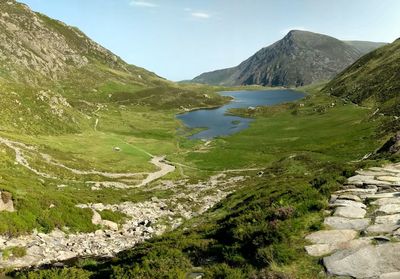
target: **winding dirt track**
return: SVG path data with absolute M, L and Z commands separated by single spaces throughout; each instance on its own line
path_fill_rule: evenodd
M 65 169 L 76 175 L 98 175 L 112 179 L 127 178 L 147 175 L 144 179 L 136 185 L 131 187 L 142 187 L 169 174 L 169 173 L 174 172 L 177 166 L 193 169 L 201 171 L 200 169 L 182 164 L 179 163 L 169 162 L 165 160 L 165 156 L 155 156 L 141 149 L 139 149 L 151 157 L 150 163 L 156 166 L 160 170 L 149 173 L 144 172 L 134 173 L 117 173 L 105 172 L 94 170 L 80 170 L 69 167 L 53 159 L 50 155 L 42 153 L 32 147 L 25 144 L 0 137 L 0 144 L 4 144 L 15 152 L 15 161 L 20 165 L 35 173 L 35 174 L 44 178 L 53 179 L 58 179 L 54 176 L 40 171 L 31 166 L 28 161 L 27 157 L 24 153 L 24 151 L 28 151 L 35 152 L 41 156 L 46 163 Z M 262 168 L 245 168 L 241 169 L 232 169 L 221 171 L 214 171 L 220 173 L 230 173 L 262 170 Z
M 175 166 L 165 161 L 165 157 L 159 156 L 152 156 L 150 162 L 160 169 L 159 170 L 151 173 L 116 173 L 104 172 L 93 170 L 86 171 L 82 170 L 74 169 L 54 160 L 50 155 L 39 152 L 32 147 L 25 145 L 25 144 L 13 141 L 0 137 L 0 144 L 4 144 L 15 152 L 15 162 L 24 167 L 38 175 L 44 178 L 53 179 L 57 179 L 57 177 L 48 174 L 40 171 L 34 168 L 29 164 L 28 160 L 24 154 L 24 150 L 34 151 L 40 155 L 47 163 L 67 170 L 75 174 L 80 175 L 99 175 L 104 177 L 116 179 L 121 178 L 126 178 L 144 175 L 148 176 L 144 179 L 137 185 L 134 187 L 139 187 L 144 186 L 174 171 L 175 171 Z

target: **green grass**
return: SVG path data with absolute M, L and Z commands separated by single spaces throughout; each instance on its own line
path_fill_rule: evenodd
M 11 247 L 3 250 L 1 251 L 2 255 L 2 258 L 5 260 L 7 260 L 11 257 L 17 258 L 21 258 L 25 256 L 26 254 L 26 247 L 22 247 L 16 246 L 15 247 Z
M 0 135 L 26 144 L 34 148 L 23 151 L 31 166 L 55 178 L 42 178 L 21 165 L 16 164 L 14 151 L 0 144 L 0 191 L 10 193 L 16 212 L 0 212 L 0 234 L 12 237 L 30 233 L 35 229 L 47 233 L 57 228 L 67 232 L 92 232 L 99 228 L 91 223 L 92 210 L 77 208 L 77 204 L 99 203 L 112 204 L 147 201 L 154 197 L 169 199 L 173 193 L 169 190 L 125 189 L 104 188 L 94 191 L 88 181 L 120 181 L 95 174 L 79 175 L 61 167 L 45 162 L 40 153 L 49 154 L 55 160 L 71 168 L 109 172 L 150 172 L 156 169 L 149 161 L 152 155 L 166 155 L 169 160 L 191 167 L 182 167 L 165 179 L 196 181 L 207 178 L 224 169 L 263 168 L 265 173 L 263 177 L 255 176 L 254 172 L 239 173 L 249 177 L 247 181 L 237 186 L 237 190 L 203 215 L 187 221 L 182 227 L 122 253 L 112 260 L 104 263 L 91 259 L 78 262 L 75 268 L 53 269 L 18 273 L 19 278 L 185 278 L 192 272 L 203 272 L 205 278 L 282 278 L 286 276 L 300 278 L 318 278 L 321 268 L 316 259 L 306 256 L 304 250 L 304 235 L 320 227 L 327 198 L 355 169 L 378 162 L 353 162 L 378 147 L 387 136 L 387 131 L 400 126 L 378 115 L 372 117 L 373 110 L 353 105 L 341 99 L 351 93 L 350 99 L 372 106 L 379 102 L 385 111 L 396 112 L 398 104 L 395 66 L 399 55 L 390 55 L 398 46 L 398 42 L 363 58 L 368 67 L 358 70 L 356 64 L 351 69 L 364 75 L 343 74 L 336 88 L 338 99 L 320 91 L 324 84 L 302 88 L 310 95 L 296 103 L 258 109 L 250 114 L 243 109 L 231 112 L 255 118 L 250 128 L 232 136 L 215 139 L 207 148 L 202 141 L 191 141 L 184 137 L 192 132 L 176 119 L 175 115 L 188 109 L 216 107 L 229 101 L 215 92 L 243 89 L 254 90 L 266 89 L 258 87 L 234 88 L 214 87 L 195 84 L 178 85 L 160 78 L 144 69 L 129 65 L 105 51 L 97 51 L 79 30 L 64 25 L 43 15 L 38 15 L 46 27 L 60 35 L 76 52 L 88 58 L 89 64 L 77 69 L 71 60 L 57 80 L 12 63 L 0 71 Z M 4 4 L 4 11 L 19 18 L 33 16 L 19 5 Z M 100 213 L 102 218 L 121 224 L 127 216 L 106 209 Z M 23 247 L 14 247 L 3 252 L 4 257 L 22 257 L 26 252 Z M 145 176 L 141 175 L 130 182 L 134 184 Z M 379 98 L 373 96 L 375 92 L 382 93 Z M 383 68 L 378 63 L 387 62 Z M 183 198 L 180 202 L 189 202 Z
M 306 88 L 310 93 L 306 98 L 296 103 L 258 109 L 251 116 L 244 110 L 234 111 L 239 114 L 256 118 L 250 128 L 232 136 L 215 139 L 206 152 L 197 152 L 203 144 L 180 137 L 169 130 L 177 124 L 171 112 L 156 112 L 164 115 L 160 123 L 154 119 L 152 130 L 157 126 L 158 133 L 140 137 L 140 133 L 133 136 L 128 130 L 128 125 L 123 125 L 116 130 L 111 124 L 102 126 L 101 131 L 105 135 L 130 140 L 134 146 L 155 152 L 158 144 L 163 143 L 168 159 L 196 167 L 192 169 L 182 168 L 191 180 L 202 179 L 220 170 L 255 167 L 264 169 L 264 177 L 258 177 L 248 172 L 250 178 L 231 195 L 203 215 L 188 221 L 179 229 L 142 244 L 117 256 L 113 261 L 88 267 L 81 266 L 82 271 L 94 272 L 93 278 L 183 278 L 192 272 L 202 272 L 206 278 L 248 278 L 252 276 L 287 276 L 295 278 L 319 278 L 322 269 L 317 259 L 304 255 L 304 236 L 311 231 L 320 229 L 329 193 L 337 188 L 358 168 L 378 163 L 374 161 L 354 162 L 382 144 L 379 128 L 387 122 L 386 117 L 371 118 L 372 110 L 345 103 L 339 99 L 319 94 L 318 90 L 322 85 Z M 45 144 L 53 147 L 58 136 Z M 64 152 L 71 152 L 66 143 L 66 147 L 57 147 Z M 127 115 L 146 113 L 146 111 L 132 112 L 127 111 Z M 107 116 L 114 115 L 115 112 L 107 111 Z M 90 199 L 97 199 L 87 192 Z M 134 196 L 125 196 L 127 201 Z M 164 197 L 169 193 L 158 193 Z M 170 124 L 161 125 L 163 121 Z M 175 180 L 180 176 L 172 176 Z
M 103 220 L 108 220 L 114 222 L 118 224 L 122 224 L 125 219 L 126 221 L 127 216 L 124 214 L 120 212 L 116 212 L 109 210 L 104 210 L 99 212 Z
M 364 56 L 326 85 L 324 92 L 347 99 L 358 104 L 365 105 L 376 108 L 380 108 L 380 112 L 391 115 L 398 115 L 400 111 L 399 100 L 398 94 L 400 90 L 400 76 L 399 72 L 400 54 L 400 40 L 395 41 Z
M 321 101 L 311 98 L 297 103 L 303 103 L 304 107 L 295 105 L 267 108 L 261 109 L 251 116 L 256 118 L 250 128 L 232 136 L 219 138 L 214 141 L 212 151 L 205 153 L 188 153 L 185 158 L 186 161 L 193 162 L 196 167 L 205 170 L 217 170 L 266 166 L 277 158 L 305 154 L 328 161 L 356 160 L 361 158 L 367 153 L 373 151 L 379 144 L 374 136 L 374 130 L 381 124 L 380 120 L 373 122 L 368 120 L 372 111 L 352 105 L 344 105 L 331 100 L 336 104 L 333 108 L 326 106 L 322 112 L 315 111 L 321 106 Z

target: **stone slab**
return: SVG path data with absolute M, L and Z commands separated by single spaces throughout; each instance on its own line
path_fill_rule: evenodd
M 366 214 L 366 210 L 359 207 L 347 206 L 343 206 L 341 207 L 337 207 L 333 215 L 335 216 L 349 218 L 360 219 L 364 218 Z
M 346 242 L 342 242 L 327 244 L 318 244 L 310 245 L 305 247 L 306 251 L 310 256 L 319 257 L 325 256 L 339 250 L 349 249 L 353 249 L 355 248 L 364 246 L 372 243 L 371 239 L 355 239 Z
M 400 224 L 400 214 L 391 214 L 393 215 L 389 215 L 377 216 L 375 219 L 375 223 L 378 224 L 390 224 L 395 225 Z
M 339 276 L 348 276 L 356 278 L 379 278 L 381 275 L 400 271 L 400 243 L 385 243 L 387 244 L 375 245 L 367 245 L 351 249 L 341 250 L 336 252 L 330 256 L 324 258 L 323 262 L 327 270 L 328 274 Z
M 357 219 L 349 218 L 339 217 L 331 216 L 333 217 L 328 217 L 324 219 L 324 224 L 334 229 L 350 229 L 359 231 L 364 230 L 368 227 L 371 221 L 369 218 Z
M 380 206 L 378 210 L 377 208 L 377 213 L 389 214 L 393 214 L 400 213 L 400 204 L 387 204 Z
M 330 204 L 331 207 L 346 206 L 358 207 L 362 208 L 366 208 L 366 205 L 360 202 L 353 201 L 351 200 L 338 199 L 334 202 Z
M 372 233 L 391 233 L 400 228 L 400 225 L 390 224 L 376 224 L 369 226 L 366 230 L 367 232 Z
M 307 240 L 314 244 L 329 244 L 341 242 L 346 242 L 354 239 L 357 235 L 357 231 L 353 230 L 324 230 L 322 231 L 318 231 L 310 234 L 306 236 L 306 240 Z

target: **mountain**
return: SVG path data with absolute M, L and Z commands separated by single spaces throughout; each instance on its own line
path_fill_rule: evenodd
M 392 43 L 367 54 L 357 61 L 351 66 L 341 73 L 327 85 L 323 90 L 327 93 L 347 99 L 355 103 L 365 105 L 376 106 L 380 108 L 382 112 L 393 115 L 399 115 L 400 111 L 399 93 L 400 91 L 400 39 Z
M 304 31 L 292 30 L 283 39 L 267 47 L 262 49 L 245 61 L 236 67 L 205 73 L 191 80 L 196 83 L 203 83 L 217 85 L 225 85 L 229 86 L 238 85 L 248 85 L 255 84 L 267 86 L 301 86 L 324 80 L 329 80 L 360 57 L 371 50 L 382 45 L 382 43 L 378 43 L 355 41 L 345 42 L 325 35 Z
M 129 78 L 139 83 L 157 77 L 153 74 L 140 68 L 127 64 L 120 58 L 90 39 L 77 28 L 68 26 L 60 21 L 54 20 L 42 14 L 31 11 L 29 7 L 15 1 L 0 1 L 0 12 L 0 62 L 1 68 L 0 77 L 4 80 L 34 84 L 42 84 L 43 82 L 67 79 L 72 72 L 99 71 L 110 74 L 130 76 Z
M 17 131 L 21 133 L 58 133 L 78 131 L 88 123 L 99 106 L 139 103 L 154 108 L 176 108 L 196 106 L 200 107 L 221 104 L 222 97 L 210 94 L 214 98 L 203 98 L 204 93 L 184 88 L 164 79 L 145 69 L 128 64 L 119 57 L 90 39 L 78 29 L 33 11 L 26 5 L 13 0 L 0 1 L 0 131 Z M 19 109 L 14 109 L 16 103 Z

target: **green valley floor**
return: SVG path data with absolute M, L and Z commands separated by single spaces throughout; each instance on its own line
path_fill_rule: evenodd
M 256 118 L 250 128 L 232 136 L 218 138 L 208 142 L 187 140 L 185 136 L 191 133 L 174 118 L 176 110 L 154 110 L 134 105 L 128 105 L 119 110 L 111 108 L 99 110 L 91 128 L 82 133 L 40 136 L 36 137 L 5 133 L 1 133 L 2 162 L 2 198 L 5 205 L 13 202 L 9 212 L 0 213 L 0 230 L 4 236 L 1 246 L 3 259 L 0 263 L 3 268 L 30 266 L 76 258 L 69 267 L 10 273 L 20 278 L 185 278 L 200 275 L 204 278 L 324 278 L 323 269 L 318 260 L 306 254 L 304 247 L 308 242 L 303 238 L 311 232 L 322 228 L 324 212 L 331 192 L 337 190 L 359 168 L 385 163 L 384 158 L 361 160 L 366 154 L 373 152 L 384 143 L 387 137 L 382 127 L 390 120 L 386 117 L 374 114 L 373 110 L 346 102 L 338 98 L 320 94 L 318 86 L 303 89 L 309 93 L 306 98 L 295 103 L 261 108 L 251 112 L 244 110 L 231 112 Z M 60 252 L 52 255 L 57 248 Z

